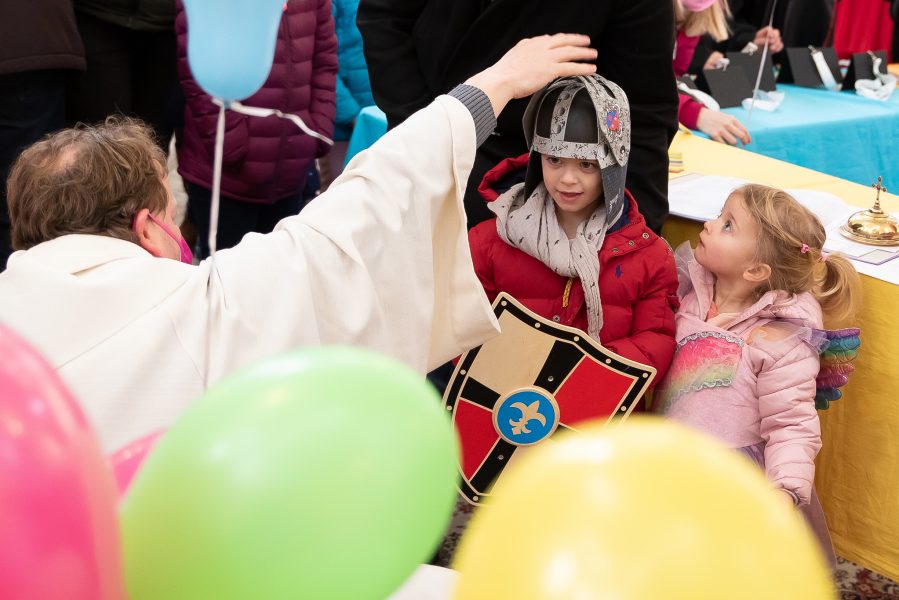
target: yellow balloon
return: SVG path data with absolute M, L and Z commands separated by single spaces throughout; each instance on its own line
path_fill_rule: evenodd
M 658 418 L 633 419 L 615 428 L 586 428 L 535 448 L 510 467 L 494 490 L 489 503 L 477 510 L 461 542 L 454 566 L 461 573 L 454 598 L 458 600 L 513 598 L 517 600 L 695 600 L 727 598 L 731 600 L 814 600 L 834 597 L 833 585 L 817 544 L 798 512 L 767 482 L 758 468 L 739 454 L 702 435 Z

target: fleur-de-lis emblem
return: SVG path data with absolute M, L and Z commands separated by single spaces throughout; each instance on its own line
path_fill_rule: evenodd
M 543 426 L 547 425 L 545 416 L 538 412 L 540 403 L 539 400 L 526 405 L 522 402 L 516 402 L 510 405 L 511 407 L 521 411 L 521 418 L 517 420 L 510 419 L 509 424 L 512 428 L 513 435 L 527 434 L 531 433 L 527 426 L 528 422 L 532 420 L 538 421 Z

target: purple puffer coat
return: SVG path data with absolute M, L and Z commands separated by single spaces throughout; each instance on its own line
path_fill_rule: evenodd
M 337 69 L 337 44 L 332 16 L 331 0 L 287 0 L 281 21 L 272 70 L 263 88 L 242 103 L 251 106 L 274 108 L 299 115 L 309 127 L 329 137 L 332 133 L 335 114 L 335 80 Z M 300 192 L 311 162 L 328 151 L 328 145 L 303 133 L 291 121 L 275 117 L 249 117 L 227 110 L 221 190 L 222 195 L 250 202 L 270 204 Z M 178 148 L 179 173 L 185 180 L 211 189 L 215 132 L 218 108 L 192 77 L 187 58 L 187 18 L 180 0 L 175 26 L 178 38 L 178 71 L 185 100 L 183 137 Z

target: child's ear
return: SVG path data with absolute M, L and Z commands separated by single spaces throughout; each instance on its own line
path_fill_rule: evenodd
M 758 263 L 746 269 L 743 273 L 743 279 L 751 283 L 760 284 L 769 279 L 772 271 L 770 266 L 765 263 Z

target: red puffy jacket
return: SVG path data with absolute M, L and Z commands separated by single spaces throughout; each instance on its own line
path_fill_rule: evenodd
M 285 6 L 279 29 L 272 70 L 262 88 L 241 103 L 299 115 L 310 128 L 330 137 L 333 131 L 337 61 L 337 45 L 330 0 L 289 0 Z M 222 195 L 251 202 L 270 204 L 301 192 L 311 161 L 328 151 L 326 143 L 305 134 L 291 121 L 274 117 L 251 117 L 227 110 L 221 188 Z M 179 172 L 185 180 L 208 188 L 212 187 L 213 154 L 218 108 L 193 79 L 187 57 L 188 24 L 183 6 L 179 0 L 175 29 L 178 37 L 178 72 L 185 98 L 184 131 L 178 150 Z
M 675 318 L 678 282 L 673 255 L 670 246 L 647 227 L 631 194 L 626 191 L 629 209 L 607 234 L 599 252 L 600 264 L 599 286 L 603 312 L 603 326 L 600 332 L 600 341 L 603 346 L 625 357 L 654 367 L 658 372 L 654 382 L 660 381 L 668 369 L 675 350 Z M 557 274 L 539 260 L 504 242 L 498 235 L 495 218 L 479 224 L 468 233 L 475 270 L 491 302 L 501 290 L 508 293 L 534 312 L 548 319 L 586 331 L 588 321 L 583 289 L 577 280 Z M 526 167 L 528 154 L 506 160 L 487 173 L 479 190 L 489 202 L 500 195 L 492 187 Z

